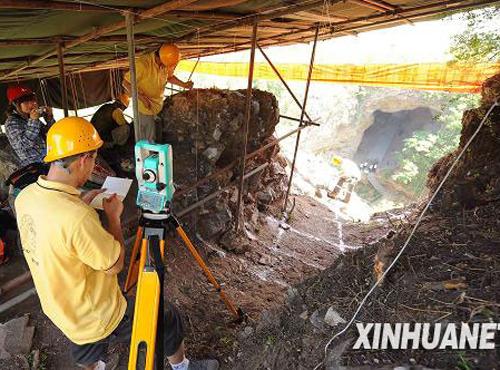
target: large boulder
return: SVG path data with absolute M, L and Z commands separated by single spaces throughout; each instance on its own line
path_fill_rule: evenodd
M 159 123 L 164 142 L 172 143 L 174 152 L 174 180 L 177 191 L 181 192 L 197 181 L 239 160 L 241 156 L 244 140 L 244 119 L 246 90 L 193 89 L 166 98 L 163 109 L 159 115 Z M 246 179 L 244 190 L 246 207 L 242 213 L 254 215 L 257 208 L 262 211 L 266 211 L 283 198 L 286 182 L 285 162 L 279 154 L 279 146 L 274 146 L 247 161 L 245 170 L 247 174 L 259 166 L 268 163 L 266 168 Z M 237 186 L 231 186 L 209 201 L 191 215 L 190 226 L 195 226 L 203 238 L 218 238 L 231 228 L 236 213 L 237 195 Z M 277 99 L 271 93 L 253 89 L 253 95 L 248 137 L 247 154 L 259 148 L 274 139 L 273 135 L 279 120 L 279 111 Z M 199 187 L 174 198 L 174 209 L 176 213 L 231 184 L 237 185 L 240 165 L 238 164 L 226 172 Z M 253 216 L 254 221 L 259 217 Z

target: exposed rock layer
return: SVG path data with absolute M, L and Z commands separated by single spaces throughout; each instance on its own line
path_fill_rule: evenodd
M 168 97 L 165 101 L 163 110 L 159 115 L 164 142 L 172 143 L 174 150 L 174 180 L 179 191 L 239 159 L 241 155 L 244 141 L 244 128 L 245 90 L 196 89 Z M 245 174 L 268 162 L 267 168 L 246 179 L 244 193 L 245 207 L 244 212 L 246 221 L 251 228 L 258 228 L 259 211 L 266 211 L 283 197 L 286 181 L 285 162 L 278 152 L 280 147 L 273 147 L 246 162 Z M 209 201 L 195 213 L 191 215 L 191 226 L 195 225 L 203 238 L 217 238 L 229 230 L 234 219 L 237 200 L 236 186 L 229 188 L 220 195 Z M 276 98 L 270 93 L 254 89 L 249 128 L 247 154 L 274 139 L 273 134 L 279 119 L 279 110 Z M 176 197 L 174 212 L 178 212 L 182 209 L 231 184 L 237 184 L 240 168 L 238 164 L 227 172 L 192 191 Z

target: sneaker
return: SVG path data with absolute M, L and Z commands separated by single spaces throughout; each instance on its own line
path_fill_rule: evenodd
M 219 363 L 217 360 L 209 359 L 210 360 L 190 361 L 188 368 L 188 370 L 218 370 L 219 368 Z

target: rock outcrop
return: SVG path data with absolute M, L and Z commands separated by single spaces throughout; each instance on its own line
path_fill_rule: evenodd
M 496 106 L 486 120 L 483 126 L 460 159 L 442 188 L 436 202 L 440 210 L 447 211 L 453 209 L 470 208 L 500 199 L 500 164 L 498 160 L 500 153 L 500 107 Z M 462 120 L 462 130 L 459 144 L 457 149 L 436 162 L 430 171 L 427 184 L 431 192 L 434 192 L 454 161 L 474 134 L 489 109 L 496 99 L 500 99 L 500 74 L 485 81 L 483 85 L 481 106 L 464 112 Z
M 174 152 L 174 181 L 179 195 L 175 196 L 174 212 L 178 213 L 211 194 L 220 191 L 220 195 L 208 201 L 194 213 L 190 213 L 191 220 L 188 224 L 196 229 L 203 238 L 219 238 L 230 229 L 235 216 L 237 201 L 237 187 L 240 168 L 239 164 L 197 188 L 186 192 L 188 187 L 197 181 L 214 173 L 219 170 L 237 162 L 241 156 L 244 140 L 244 128 L 245 90 L 196 89 L 167 97 L 159 117 L 164 142 L 172 143 Z M 247 228 L 258 229 L 259 212 L 272 211 L 272 207 L 283 198 L 286 182 L 285 161 L 279 154 L 279 146 L 274 146 L 247 161 L 245 170 L 246 174 L 260 166 L 267 164 L 264 170 L 256 173 L 245 180 L 244 195 L 245 205 L 244 212 Z M 274 140 L 273 134 L 279 120 L 279 111 L 277 99 L 270 93 L 254 89 L 249 128 L 247 154 Z

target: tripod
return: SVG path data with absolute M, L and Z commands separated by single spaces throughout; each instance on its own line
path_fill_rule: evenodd
M 139 223 L 124 290 L 126 294 L 130 293 L 133 287 L 137 284 L 137 291 L 128 370 L 136 370 L 139 351 L 144 348 L 146 349 L 146 370 L 153 370 L 156 354 L 156 370 L 163 369 L 164 350 L 163 346 L 164 326 L 164 266 L 165 237 L 168 230 L 175 230 L 179 235 L 216 290 L 223 301 L 234 316 L 237 323 L 242 322 L 244 314 L 241 308 L 236 309 L 229 300 L 196 250 L 176 218 L 171 212 L 164 212 L 159 214 L 144 212 L 140 216 Z

